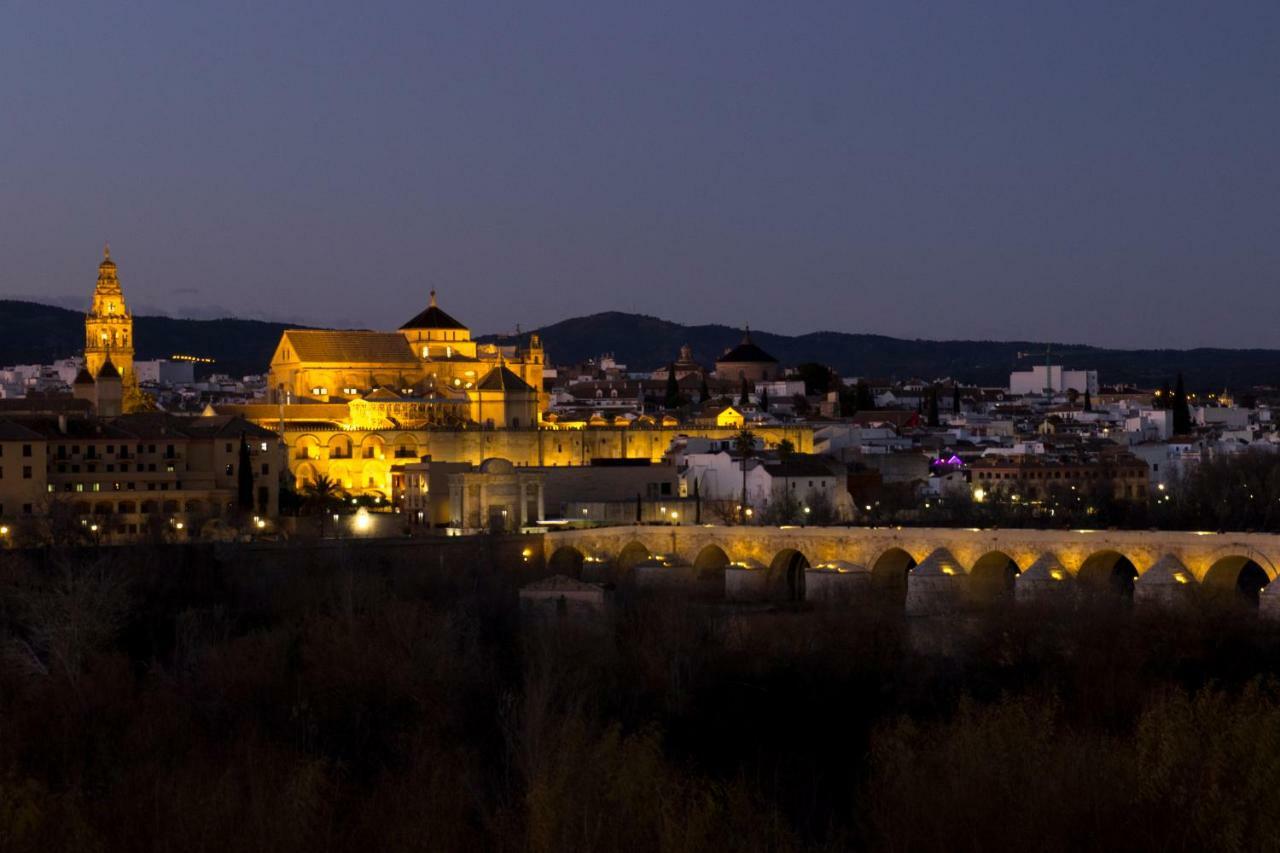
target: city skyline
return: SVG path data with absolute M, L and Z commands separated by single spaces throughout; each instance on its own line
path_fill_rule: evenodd
M 473 9 L 390 4 L 369 12 L 284 4 L 214 17 L 158 4 L 66 15 L 34 6 L 17 9 L 0 40 L 0 72 L 17 84 L 0 91 L 0 105 L 24 124 L 8 141 L 1 295 L 80 308 L 102 241 L 110 239 L 138 313 L 269 318 L 315 325 L 388 328 L 425 303 L 430 289 L 484 332 L 534 327 L 611 309 L 688 323 L 749 324 L 787 335 L 826 330 L 936 339 L 1022 339 L 1137 347 L 1273 347 L 1269 318 L 1280 306 L 1273 194 L 1280 177 L 1272 147 L 1279 121 L 1269 106 L 1280 63 L 1269 47 L 1280 13 L 1260 2 L 1221 8 L 1192 4 L 1085 5 L 1055 11 L 988 4 L 964 13 L 906 4 L 887 10 L 829 5 L 783 10 L 738 6 Z

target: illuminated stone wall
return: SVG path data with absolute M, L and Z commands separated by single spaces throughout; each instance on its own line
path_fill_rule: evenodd
M 477 465 L 489 458 L 504 458 L 519 466 L 565 466 L 590 464 L 593 458 L 661 460 L 673 440 L 680 435 L 731 439 L 736 430 L 712 427 L 684 428 L 613 428 L 497 430 L 464 429 L 349 431 L 296 429 L 287 424 L 283 435 L 289 450 L 289 468 L 300 485 L 322 473 L 340 482 L 343 487 L 357 492 L 376 492 L 392 497 L 392 469 L 398 464 L 413 462 L 426 455 L 443 462 L 466 462 Z M 813 428 L 804 426 L 753 427 L 752 430 L 771 447 L 787 438 L 799 453 L 811 453 L 813 446 Z

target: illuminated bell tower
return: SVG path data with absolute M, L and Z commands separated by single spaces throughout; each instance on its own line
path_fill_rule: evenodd
M 110 258 L 109 246 L 105 246 L 90 312 L 85 316 L 85 366 L 90 375 L 97 378 L 108 358 L 119 372 L 126 388 L 134 382 L 134 356 L 133 325 L 117 276 L 116 265 Z

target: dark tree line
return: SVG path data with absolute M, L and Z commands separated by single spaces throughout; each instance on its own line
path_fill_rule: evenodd
M 515 586 L 529 576 L 516 550 L 509 565 L 479 558 L 391 564 L 378 551 L 321 549 L 264 567 L 230 555 L 223 564 L 197 549 L 136 549 L 98 557 L 65 551 L 46 560 L 0 551 L 0 848 L 9 853 L 55 850 L 394 851 L 685 851 L 912 850 L 1273 849 L 1280 830 L 1273 785 L 1280 771 L 1280 694 L 1266 674 L 1280 669 L 1280 637 L 1268 624 L 1202 609 L 1176 623 L 1139 618 L 1100 599 L 1064 610 L 995 608 L 937 631 L 948 638 L 943 654 L 901 616 L 901 602 L 875 598 L 857 611 L 752 611 L 739 614 L 744 630 L 724 631 L 721 615 L 674 598 L 648 598 L 622 588 L 615 619 L 599 622 L 521 620 Z

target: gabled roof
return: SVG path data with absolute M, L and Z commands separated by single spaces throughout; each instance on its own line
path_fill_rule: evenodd
M 795 453 L 775 462 L 765 460 L 765 469 L 771 476 L 784 478 L 793 477 L 830 477 L 835 475 L 830 465 L 817 455 Z
M 405 337 L 397 332 L 387 332 L 336 330 L 303 330 L 290 329 L 283 333 L 295 351 L 299 360 L 323 363 L 350 364 L 355 363 L 393 364 L 416 364 L 417 360 Z
M 182 428 L 190 435 L 199 437 L 238 438 L 242 436 L 251 439 L 274 439 L 278 435 L 274 431 L 255 424 L 238 415 L 226 416 L 209 416 L 185 420 Z
M 78 372 L 73 382 L 73 385 L 93 385 L 95 381 L 93 377 L 86 368 L 82 367 Z
M 436 304 L 435 292 L 434 289 L 431 293 L 429 306 L 413 318 L 401 326 L 400 330 L 413 329 L 467 329 L 467 327 L 459 322 L 441 309 Z
M 99 371 L 98 378 L 121 378 L 120 372 L 108 357 Z
M 750 337 L 749 330 L 744 335 L 740 344 L 733 348 L 728 350 L 715 361 L 719 363 L 778 363 L 778 360 L 753 343 Z
M 26 441 L 43 439 L 43 435 L 26 427 L 12 421 L 6 420 L 0 420 L 0 441 Z
M 535 391 L 532 387 L 504 365 L 499 365 L 489 372 L 477 385 L 477 390 L 486 391 L 519 391 L 530 392 Z

